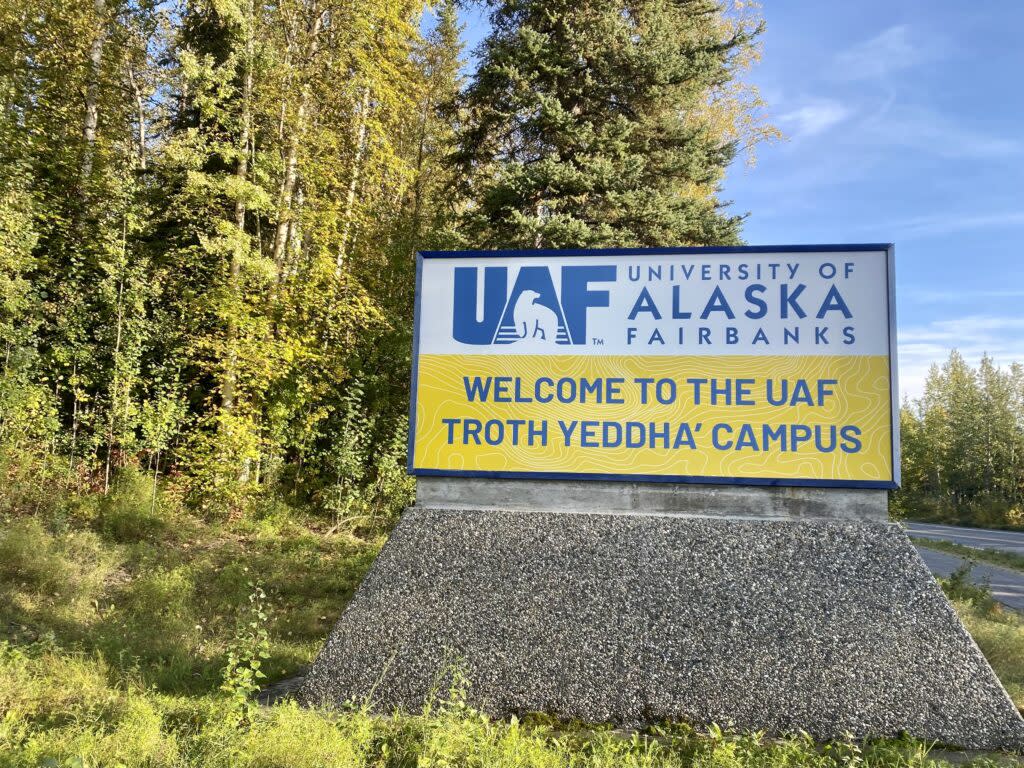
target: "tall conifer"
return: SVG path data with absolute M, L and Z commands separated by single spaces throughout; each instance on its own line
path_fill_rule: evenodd
M 460 132 L 457 159 L 464 179 L 463 192 L 470 202 L 460 228 L 469 244 L 484 247 L 570 247 L 574 246 L 731 244 L 738 242 L 740 218 L 723 212 L 717 193 L 725 169 L 737 151 L 737 138 L 705 118 L 716 90 L 727 86 L 744 62 L 761 27 L 759 22 L 730 16 L 713 0 L 493 0 L 492 31 L 483 44 L 479 69 L 464 97 L 466 124 Z

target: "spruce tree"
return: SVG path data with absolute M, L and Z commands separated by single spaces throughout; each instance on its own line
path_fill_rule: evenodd
M 469 202 L 460 227 L 467 244 L 482 247 L 556 247 L 730 244 L 739 242 L 740 217 L 725 213 L 717 195 L 722 175 L 738 150 L 736 136 L 708 119 L 710 103 L 747 60 L 761 23 L 731 17 L 713 0 L 493 0 L 492 31 L 482 45 L 480 66 L 463 99 L 464 120 L 455 157 L 461 171 L 462 191 Z

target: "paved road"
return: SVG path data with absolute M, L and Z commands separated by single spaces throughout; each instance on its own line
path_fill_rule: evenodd
M 978 562 L 971 571 L 972 580 L 979 582 L 987 581 L 995 598 L 1004 605 L 1024 612 L 1024 573 Z M 947 576 L 962 565 L 963 561 L 961 557 L 918 546 L 918 550 L 926 564 L 933 573 L 940 576 Z
M 908 534 L 915 537 L 941 539 L 976 548 L 995 549 L 1016 553 L 1024 556 L 1024 532 L 992 530 L 959 527 L 911 522 L 906 522 Z

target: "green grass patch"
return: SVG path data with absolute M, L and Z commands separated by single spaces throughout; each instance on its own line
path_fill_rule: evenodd
M 244 728 L 224 715 L 229 706 L 221 693 L 187 696 L 158 693 L 131 679 L 119 679 L 100 656 L 58 651 L 44 642 L 20 648 L 0 644 L 0 766 L 119 766 L 235 768 L 401 767 L 406 766 L 551 767 L 739 768 L 744 766 L 837 768 L 841 766 L 916 767 L 947 765 L 930 757 L 927 745 L 910 740 L 842 741 L 820 746 L 804 735 L 770 739 L 762 734 L 728 734 L 716 728 L 701 732 L 684 725 L 667 725 L 625 735 L 610 728 L 550 722 L 544 719 L 496 721 L 468 708 L 458 691 L 434 703 L 421 714 L 380 718 L 359 710 L 336 712 L 304 710 L 289 702 L 259 710 Z M 1007 756 L 992 755 L 964 763 L 978 767 L 1010 764 Z
M 1020 613 L 1006 608 L 994 600 L 987 588 L 969 582 L 969 568 L 959 570 L 948 579 L 939 579 L 964 623 L 1008 692 L 1018 709 L 1024 712 L 1024 618 Z
M 559 723 L 543 717 L 495 721 L 467 707 L 463 687 L 443 694 L 422 713 L 384 718 L 360 710 L 312 711 L 287 703 L 261 709 L 245 698 L 256 686 L 293 674 L 310 662 L 384 541 L 329 533 L 327 525 L 279 502 L 269 502 L 250 518 L 230 522 L 204 520 L 168 498 L 152 499 L 147 486 L 128 478 L 109 495 L 56 500 L 28 510 L 8 497 L 0 521 L 0 768 L 23 766 L 225 767 L 402 766 L 690 766 L 734 768 L 745 766 L 941 766 L 929 756 L 928 746 L 911 740 L 845 741 L 821 746 L 800 733 L 786 738 L 696 730 L 678 723 L 625 734 L 606 727 Z M 1019 705 L 1024 704 L 1024 628 L 1017 617 L 965 592 L 956 605 Z M 974 759 L 975 766 L 1004 764 L 1002 756 Z
M 35 517 L 0 520 L 0 627 L 13 644 L 27 644 L 50 636 L 58 646 L 101 656 L 114 671 L 137 675 L 143 684 L 169 694 L 203 694 L 219 687 L 227 649 L 254 582 L 266 590 L 271 651 L 265 669 L 269 679 L 284 676 L 309 663 L 375 556 L 384 539 L 366 541 L 342 535 L 324 537 L 309 520 L 250 520 L 231 525 L 207 523 L 178 509 L 165 510 L 161 525 L 126 525 L 127 514 L 120 512 L 115 526 L 103 510 L 76 511 L 59 523 L 45 525 Z M 139 516 L 148 515 L 148 502 Z
M 918 545 L 935 550 L 949 553 L 973 560 L 1024 572 L 1024 556 L 1016 553 L 990 548 L 975 548 L 948 541 L 912 536 L 911 541 Z

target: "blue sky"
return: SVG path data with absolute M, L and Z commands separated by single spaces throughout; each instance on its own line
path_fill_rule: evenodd
M 728 175 L 723 196 L 737 213 L 749 212 L 743 235 L 750 244 L 896 242 L 901 391 L 910 397 L 919 396 L 929 364 L 944 360 L 955 346 L 973 363 L 986 351 L 1000 364 L 1024 360 L 1024 263 L 1019 257 L 1024 234 L 1024 104 L 1019 83 L 1024 63 L 1018 32 L 1024 25 L 1024 2 L 873 0 L 843 3 L 814 0 L 765 0 L 762 11 L 768 26 L 763 38 L 763 60 L 744 78 L 759 87 L 771 120 L 787 135 L 787 140 L 759 148 L 756 168 L 747 168 L 738 160 Z M 462 12 L 470 49 L 487 31 L 483 11 L 478 6 Z

